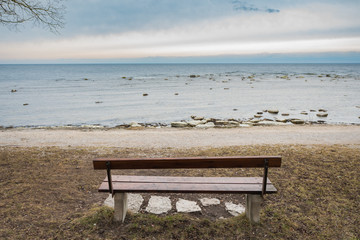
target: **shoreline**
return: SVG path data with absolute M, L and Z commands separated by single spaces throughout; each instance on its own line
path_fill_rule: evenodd
M 207 118 L 195 116 L 191 116 L 190 120 L 186 120 L 174 121 L 169 123 L 161 122 L 140 123 L 135 121 L 128 123 L 124 123 L 119 125 L 111 126 L 99 124 L 77 124 L 55 125 L 29 125 L 11 126 L 13 125 L 6 126 L 0 125 L 0 130 L 23 129 L 70 129 L 74 130 L 81 129 L 100 129 L 104 130 L 119 129 L 128 129 L 133 130 L 144 129 L 167 128 L 200 128 L 204 129 L 213 128 L 244 128 L 258 126 L 289 126 L 296 125 L 305 126 L 310 125 L 341 126 L 360 126 L 360 123 L 350 122 L 327 123 L 325 120 L 327 116 L 326 110 L 324 110 L 324 116 L 319 118 L 317 121 L 310 121 L 298 118 L 279 118 L 275 115 L 271 118 L 262 118 L 262 115 L 255 115 L 255 117 L 244 120 L 238 119 L 229 119 Z
M 333 144 L 360 144 L 360 125 L 287 125 L 285 126 L 262 126 L 243 128 L 209 128 L 205 129 L 187 128 L 140 128 L 132 130 L 124 129 L 36 129 L 23 128 L 3 129 L 0 132 L 0 146 L 37 147 L 51 146 L 66 147 L 109 147 L 132 148 L 173 148 L 177 149 L 198 147 L 202 148 L 256 145 L 267 145 L 282 144 L 286 145 L 297 144 L 307 145 L 322 144 L 330 145 Z

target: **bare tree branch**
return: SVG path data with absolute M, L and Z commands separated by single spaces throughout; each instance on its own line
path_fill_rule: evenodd
M 0 0 L 0 24 L 4 25 L 11 29 L 12 28 L 17 28 L 18 25 L 23 23 L 30 22 L 35 25 L 44 27 L 57 34 L 59 29 L 64 27 L 64 20 L 63 16 L 65 11 L 65 6 L 62 4 L 63 0 Z

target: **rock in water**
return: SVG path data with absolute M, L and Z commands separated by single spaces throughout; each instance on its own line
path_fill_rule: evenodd
M 215 125 L 227 125 L 230 123 L 228 121 L 222 120 L 216 120 L 215 123 Z
M 197 128 L 211 128 L 215 127 L 215 124 L 213 122 L 209 122 L 205 124 L 200 124 L 195 127 Z
M 187 122 L 188 125 L 192 127 L 194 127 L 200 124 L 204 124 L 204 121 L 192 120 L 194 121 L 191 121 Z
M 202 120 L 205 118 L 201 116 L 193 116 L 191 117 L 195 120 Z
M 186 127 L 189 125 L 185 122 L 171 122 L 171 127 L 176 127 L 179 128 Z
M 285 119 L 276 119 L 276 122 L 280 122 L 285 123 L 289 120 Z
M 269 113 L 274 114 L 278 114 L 279 112 L 279 110 L 275 109 L 271 109 L 266 111 Z
M 328 115 L 328 113 L 317 113 L 316 116 L 319 117 L 327 117 Z
M 290 122 L 294 124 L 303 124 L 306 122 L 304 120 L 298 119 L 291 119 Z

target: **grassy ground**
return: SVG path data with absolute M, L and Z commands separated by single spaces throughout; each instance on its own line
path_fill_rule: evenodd
M 92 148 L 32 148 L 0 147 L 0 239 L 265 239 L 360 239 L 360 177 L 360 145 L 334 145 L 330 146 L 320 145 L 305 146 L 299 145 L 263 145 L 221 148 L 181 150 L 175 149 L 146 150 L 140 149 Z M 128 215 L 124 224 L 112 222 L 113 210 L 99 206 L 106 196 L 96 191 L 105 175 L 105 171 L 93 171 L 91 161 L 94 157 L 119 156 L 127 157 L 142 156 L 152 157 L 159 156 L 205 156 L 244 155 L 283 155 L 283 166 L 278 169 L 270 169 L 269 177 L 279 191 L 278 194 L 267 195 L 262 208 L 260 224 L 250 225 L 244 215 L 222 220 L 213 220 L 201 215 L 173 214 L 162 216 L 141 213 Z M 159 174 L 211 176 L 233 176 L 262 175 L 260 170 L 221 169 L 198 171 L 200 170 L 150 172 L 150 174 Z M 138 172 L 126 172 L 131 175 Z

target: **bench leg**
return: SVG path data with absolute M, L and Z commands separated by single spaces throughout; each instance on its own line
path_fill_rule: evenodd
M 127 210 L 127 193 L 115 193 L 114 200 L 114 220 L 116 221 L 120 221 L 124 222 Z
M 246 215 L 248 219 L 249 219 L 251 223 L 256 223 L 260 222 L 260 210 L 261 204 L 263 201 L 263 199 L 261 195 L 247 194 L 246 195 Z

